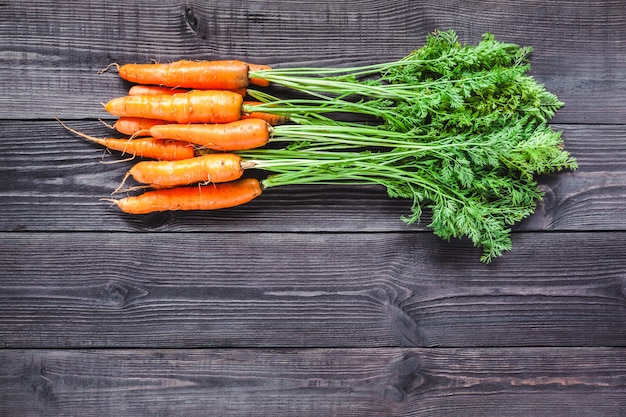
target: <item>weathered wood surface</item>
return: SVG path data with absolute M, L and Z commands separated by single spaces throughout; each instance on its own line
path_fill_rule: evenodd
M 626 381 L 626 356 L 616 349 L 563 348 L 487 349 L 414 349 L 380 348 L 376 349 L 227 349 L 175 351 L 169 350 L 46 350 L 0 351 L 0 361 L 7 364 L 0 369 L 0 400 L 11 405 L 16 415 L 58 416 L 63 415 L 100 416 L 113 414 L 108 410 L 115 409 L 117 415 L 220 416 L 284 416 L 305 415 L 326 416 L 417 415 L 440 416 L 532 416 L 555 415 L 584 416 L 622 416 L 626 401 L 623 392 Z
M 92 231 L 115 230 L 202 231 L 287 231 L 294 232 L 355 231 L 405 231 L 426 230 L 427 215 L 421 225 L 406 225 L 400 217 L 409 213 L 411 203 L 401 200 L 390 200 L 381 187 L 299 186 L 271 189 L 249 204 L 235 209 L 218 212 L 161 213 L 147 216 L 125 216 L 100 199 L 110 197 L 134 162 L 110 163 L 122 160 L 119 154 L 106 154 L 102 148 L 68 132 L 55 121 L 29 122 L 10 120 L 0 122 L 0 134 L 6 139 L 0 140 L 0 194 L 5 200 L 0 206 L 0 231 Z M 515 228 L 519 230 L 545 231 L 625 230 L 626 226 L 626 140 L 626 127 L 621 125 L 559 125 L 554 127 L 562 131 L 568 149 L 579 161 L 579 169 L 575 172 L 542 177 L 541 183 L 546 195 L 534 216 Z M 98 121 L 68 121 L 72 127 L 97 136 L 112 135 L 111 130 Z
M 6 268 L 0 272 L 0 337 L 7 348 L 74 347 L 192 347 L 247 346 L 295 348 L 304 346 L 337 347 L 419 346 L 429 347 L 550 346 L 626 346 L 626 236 L 621 233 L 603 233 L 600 237 L 586 233 L 516 234 L 514 241 L 518 249 L 488 266 L 477 263 L 479 252 L 459 243 L 445 243 L 427 233 L 292 234 L 266 233 L 50 234 L 15 233 L 2 235 L 0 261 Z M 554 263 L 559 258 L 568 259 L 567 263 Z M 583 247 L 587 256 L 577 256 Z
M 483 32 L 490 31 L 503 40 L 534 46 L 534 73 L 568 104 L 554 120 L 563 123 L 622 123 L 626 105 L 619 93 L 626 91 L 625 69 L 626 65 L 626 9 L 622 0 L 572 1 L 455 1 L 451 0 L 420 2 L 409 0 L 381 1 L 334 1 L 192 1 L 166 0 L 157 2 L 141 0 L 129 3 L 120 1 L 105 4 L 89 1 L 56 2 L 48 1 L 9 2 L 1 6 L 0 37 L 4 52 L 0 55 L 0 78 L 11 81 L 12 93 L 0 96 L 0 118 L 30 119 L 34 117 L 90 118 L 106 116 L 99 103 L 124 92 L 126 85 L 110 73 L 98 76 L 97 72 L 112 62 L 146 62 L 150 60 L 167 61 L 184 57 L 192 59 L 229 57 L 278 65 L 344 65 L 398 58 L 423 44 L 425 36 L 434 29 L 455 28 L 464 42 L 477 42 Z
M 626 1 L 347 1 L 111 1 L 38 1 L 0 3 L 0 74 L 5 89 L 0 98 L 0 348 L 0 416 L 93 415 L 243 415 L 624 416 L 626 396 Z M 543 177 L 540 181 L 546 194 L 535 215 L 514 228 L 514 250 L 489 266 L 478 263 L 479 252 L 465 241 L 442 242 L 421 225 L 406 225 L 398 218 L 410 208 L 406 201 L 390 200 L 378 187 L 298 187 L 272 190 L 245 207 L 209 213 L 166 213 L 140 217 L 124 216 L 102 201 L 119 183 L 131 163 L 101 164 L 117 159 L 61 128 L 54 116 L 85 132 L 103 136 L 111 132 L 98 119 L 110 120 L 99 104 L 129 88 L 113 71 L 97 74 L 111 62 L 169 61 L 180 58 L 235 58 L 278 66 L 368 63 L 396 58 L 421 45 L 429 31 L 454 27 L 464 42 L 476 42 L 487 30 L 503 40 L 533 46 L 533 74 L 567 104 L 552 121 L 581 167 L 575 172 Z

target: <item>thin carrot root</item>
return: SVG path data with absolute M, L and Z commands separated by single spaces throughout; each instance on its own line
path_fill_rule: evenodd
M 119 192 L 122 188 L 126 181 L 129 177 L 132 174 L 130 173 L 132 172 L 128 171 L 123 178 L 121 182 L 111 194 L 113 195 Z
M 144 190 L 152 188 L 148 185 L 137 185 L 127 188 L 118 190 L 111 194 L 124 193 L 128 193 L 139 190 Z
M 102 164 L 106 164 L 108 165 L 112 164 L 123 163 L 131 161 L 135 159 L 137 155 L 133 155 L 127 158 L 107 161 L 103 161 L 105 160 L 98 161 Z
M 150 136 L 149 134 L 149 130 L 141 130 L 134 132 L 130 135 L 129 139 L 135 139 L 139 137 L 146 137 Z
M 101 119 L 98 119 L 98 121 L 102 123 L 105 126 L 113 130 L 115 130 L 115 126 L 110 124 L 105 121 Z
M 99 201 L 106 201 L 114 204 L 117 205 L 118 200 L 110 198 L 100 198 Z
M 102 74 L 109 71 L 110 68 L 114 66 L 117 70 L 119 74 L 120 65 L 117 63 L 110 63 L 108 66 L 103 69 L 99 71 L 98 70 L 98 74 Z
M 145 214 L 162 211 L 185 210 L 211 210 L 234 207 L 244 204 L 261 195 L 262 189 L 260 182 L 254 178 L 247 178 L 225 183 L 163 189 L 148 191 L 140 195 L 123 198 L 118 200 L 110 199 L 101 199 L 115 204 L 123 211 L 130 214 Z
M 160 160 L 178 160 L 192 158 L 195 154 L 195 149 L 189 142 L 161 139 L 149 137 L 136 138 L 100 138 L 91 136 L 69 127 L 57 119 L 60 124 L 72 133 L 112 150 L 120 151 L 123 155 L 129 153 L 135 156 Z

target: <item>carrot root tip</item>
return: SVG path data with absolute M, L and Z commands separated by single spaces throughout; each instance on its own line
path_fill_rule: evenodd
M 143 136 L 147 134 L 149 134 L 150 130 L 148 129 L 143 129 L 145 130 L 140 130 L 133 133 L 129 138 L 129 140 L 131 140 L 136 138 L 139 136 Z
M 117 63 L 113 62 L 108 65 L 103 69 L 99 71 L 98 70 L 98 74 L 102 74 L 106 72 L 108 72 L 111 67 L 115 67 L 119 73 L 120 65 Z
M 115 199 L 109 198 L 100 198 L 99 201 L 104 201 L 112 203 L 118 206 L 119 206 L 119 201 Z
M 120 192 L 120 191 L 128 178 L 131 174 L 131 173 L 129 170 L 125 175 L 122 181 L 118 187 L 112 192 L 112 194 L 116 194 L 116 193 Z
M 101 119 L 98 119 L 98 121 L 99 121 L 104 125 L 109 128 L 115 130 L 115 126 L 112 125 Z
M 128 162 L 134 160 L 136 156 L 134 155 L 132 156 L 127 158 L 114 160 L 110 161 L 106 161 L 102 160 L 99 162 L 102 164 L 114 164 Z

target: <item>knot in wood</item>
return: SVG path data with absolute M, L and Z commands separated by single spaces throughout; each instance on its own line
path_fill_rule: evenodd
M 28 375 L 21 381 L 32 390 L 35 400 L 40 401 L 49 401 L 52 397 L 52 381 L 44 375 L 45 371 L 39 364 L 33 364 L 30 369 Z
M 198 20 L 195 14 L 191 8 L 187 8 L 185 11 L 185 19 L 192 31 L 196 32 L 198 28 Z
M 385 399 L 395 403 L 402 402 L 406 397 L 409 394 L 422 384 L 424 380 L 422 376 L 419 372 L 419 360 L 417 356 L 413 354 L 407 354 L 399 361 L 393 364 L 388 381 L 388 384 L 385 389 L 384 394 Z
M 106 303 L 118 306 L 120 306 L 124 304 L 129 292 L 129 290 L 120 284 L 114 282 L 110 282 L 105 286 L 101 292 L 101 295 Z

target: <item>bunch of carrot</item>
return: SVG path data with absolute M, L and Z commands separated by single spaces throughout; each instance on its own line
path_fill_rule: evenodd
M 256 178 L 242 178 L 245 169 L 252 167 L 233 151 L 253 149 L 267 144 L 274 125 L 286 122 L 285 116 L 255 111 L 256 101 L 244 101 L 247 85 L 268 86 L 268 81 L 248 78 L 249 69 L 260 70 L 270 68 L 233 60 L 196 62 L 184 60 L 169 64 L 126 64 L 118 67 L 120 78 L 140 84 L 133 85 L 126 96 L 115 98 L 104 105 L 106 111 L 119 118 L 112 127 L 126 137 L 96 138 L 67 127 L 71 131 L 106 148 L 146 159 L 138 162 L 129 170 L 122 184 L 130 177 L 152 190 L 137 195 L 111 201 L 126 213 L 139 214 L 170 210 L 208 210 L 236 206 L 249 201 L 262 193 L 262 186 Z
M 389 196 L 414 200 L 408 222 L 420 221 L 423 206 L 432 211 L 431 229 L 442 238 L 467 236 L 484 251 L 481 259 L 487 262 L 511 247 L 510 226 L 531 214 L 542 195 L 534 178 L 540 174 L 576 168 L 576 161 L 564 150 L 560 132 L 553 131 L 546 123 L 563 104 L 527 73 L 530 48 L 500 42 L 488 33 L 477 46 L 462 45 L 453 31 L 433 32 L 425 45 L 400 60 L 352 68 L 292 68 L 276 69 L 235 60 L 213 61 L 178 61 L 166 64 L 129 64 L 118 66 L 119 77 L 134 84 L 126 96 L 115 98 L 104 105 L 105 110 L 118 118 L 113 127 L 125 138 L 97 138 L 69 129 L 105 147 L 141 158 L 127 173 L 117 192 L 130 176 L 148 192 L 111 201 L 126 213 L 139 214 L 171 210 L 208 210 L 237 206 L 256 198 L 265 188 L 293 184 L 378 184 L 386 187 Z M 271 82 L 298 93 L 299 98 L 280 99 L 263 90 Z M 260 181 L 243 173 L 251 168 L 269 171 L 272 175 Z M 332 114 L 350 114 L 347 121 Z M 265 146 L 272 141 L 286 146 Z

